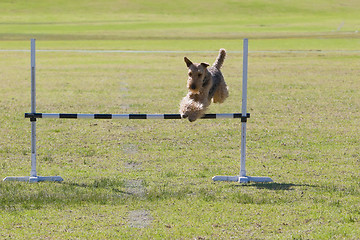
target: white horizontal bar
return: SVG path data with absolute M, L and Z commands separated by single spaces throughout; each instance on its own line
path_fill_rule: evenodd
M 6 177 L 2 180 L 5 181 L 18 181 L 34 183 L 34 182 L 51 181 L 55 181 L 59 182 L 63 181 L 63 178 L 59 176 L 34 176 L 36 177 L 28 176 L 14 177 L 10 176 L 12 177 Z
M 227 181 L 238 182 L 239 180 L 239 176 L 215 176 L 211 179 L 214 181 Z
M 147 119 L 164 119 L 164 115 L 160 114 L 147 114 L 146 117 L 147 115 Z
M 181 119 L 181 114 L 90 114 L 68 113 L 25 113 L 25 118 L 44 118 L 75 119 Z M 250 117 L 249 113 L 245 116 L 243 116 L 239 113 L 221 113 L 219 114 L 205 114 L 201 119 L 219 119 L 223 118 L 232 119 L 232 118 L 245 119 Z
M 82 119 L 94 119 L 94 114 L 79 114 L 78 113 L 77 118 Z
M 228 181 L 244 183 L 253 182 L 273 182 L 273 180 L 269 177 L 260 177 L 242 176 L 215 176 L 211 179 L 214 181 Z
M 127 114 L 112 114 L 112 119 L 129 119 L 129 115 Z
M 59 118 L 60 116 L 60 114 L 58 113 L 43 113 L 42 116 L 44 118 Z

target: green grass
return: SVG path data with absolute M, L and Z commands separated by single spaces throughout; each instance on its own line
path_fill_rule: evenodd
M 356 14 L 359 9 L 358 1 L 300 1 L 248 1 L 208 1 L 198 5 L 185 2 L 151 1 L 92 2 L 42 1 L 0 2 L 0 50 L 29 49 L 29 37 L 37 37 L 37 49 L 212 50 L 224 47 L 230 50 L 222 71 L 230 88 L 230 96 L 224 104 L 210 106 L 210 112 L 240 112 L 242 55 L 233 51 L 241 51 L 241 37 L 249 36 L 250 42 L 248 97 L 248 110 L 251 114 L 248 124 L 247 147 L 247 173 L 252 176 L 269 176 L 276 182 L 267 184 L 211 182 L 214 175 L 236 175 L 239 170 L 241 123 L 235 120 L 200 120 L 194 123 L 176 120 L 156 121 L 61 120 L 41 119 L 37 120 L 38 158 L 38 175 L 60 175 L 66 180 L 62 183 L 26 183 L 0 182 L 0 239 L 44 238 L 61 239 L 243 239 L 357 239 L 360 234 L 360 167 L 358 125 L 360 117 L 358 69 L 359 65 L 359 38 Z M 182 53 L 105 53 L 37 52 L 37 112 L 122 113 L 176 113 L 181 99 L 185 94 L 186 71 Z M 0 66 L 0 127 L 0 177 L 29 175 L 30 170 L 30 123 L 22 115 L 30 110 L 30 52 L 1 51 Z M 217 53 L 188 53 L 191 60 L 212 62 Z M 220 21 L 215 14 L 220 9 L 227 13 Z M 278 50 L 306 50 L 302 52 L 265 52 Z M 193 6 L 204 6 L 201 12 Z
M 1 24 L 0 39 L 2 43 L 0 49 L 6 49 L 10 48 L 21 49 L 27 48 L 27 42 L 30 38 L 34 37 L 40 40 L 45 48 L 92 49 L 104 49 L 177 50 L 181 49 L 192 50 L 213 50 L 223 46 L 232 49 L 242 49 L 237 40 L 246 37 L 258 40 L 254 42 L 253 50 L 295 50 L 299 49 L 328 50 L 351 50 L 358 49 L 359 43 L 359 30 L 358 17 L 360 6 L 359 1 L 349 0 L 340 2 L 324 0 L 314 2 L 309 0 L 298 3 L 290 0 L 270 1 L 259 0 L 255 1 L 170 1 L 126 1 L 75 1 L 57 0 L 50 3 L 45 1 L 4 1 L 0 3 L 0 20 Z M 284 39 L 281 42 L 273 39 Z

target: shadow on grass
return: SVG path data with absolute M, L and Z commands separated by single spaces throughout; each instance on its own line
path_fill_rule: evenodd
M 137 201 L 160 201 L 168 199 L 180 200 L 191 198 L 195 201 L 199 200 L 209 202 L 224 201 L 224 200 L 235 203 L 250 204 L 266 204 L 280 202 L 288 202 L 288 200 L 275 197 L 269 197 L 269 193 L 263 194 L 259 197 L 256 193 L 238 191 L 234 188 L 249 188 L 265 189 L 275 191 L 293 191 L 297 188 L 318 187 L 305 184 L 281 183 L 263 183 L 233 184 L 225 185 L 225 189 L 227 188 L 234 189 L 224 193 L 224 187 L 213 185 L 204 186 L 177 184 L 169 184 L 165 183 L 149 185 L 141 180 L 131 180 L 111 178 L 102 178 L 85 183 L 68 182 L 56 184 L 54 183 L 43 183 L 33 184 L 13 182 L 0 184 L 0 209 L 14 211 L 25 209 L 36 209 L 43 208 L 49 205 L 59 209 L 69 205 L 82 205 L 85 203 L 90 203 L 103 205 L 108 204 L 131 204 Z
M 81 184 L 68 182 L 64 183 L 44 182 L 32 184 L 21 182 L 8 182 L 0 184 L 0 210 L 38 209 L 48 205 L 52 205 L 56 207 L 61 208 L 66 205 L 74 205 L 87 203 L 104 204 L 112 204 L 117 203 L 122 204 L 131 200 L 128 193 L 123 190 L 124 183 L 123 180 L 103 178 L 86 184 Z
M 126 197 L 143 198 L 146 194 L 146 189 L 144 181 L 140 180 L 128 179 L 116 179 L 103 178 L 96 180 L 92 183 L 85 184 L 71 183 L 65 183 L 70 186 L 80 188 L 96 190 L 97 188 L 101 192 L 105 191 L 112 196 L 117 198 Z
M 294 190 L 293 187 L 318 187 L 314 185 L 302 184 L 284 183 L 277 183 L 271 182 L 273 183 L 253 183 L 241 185 L 237 185 L 237 186 L 248 187 L 255 187 L 259 189 L 263 189 L 274 190 L 274 191 L 278 190 L 289 191 Z

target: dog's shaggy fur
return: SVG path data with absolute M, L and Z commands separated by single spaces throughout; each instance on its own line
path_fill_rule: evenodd
M 226 54 L 225 49 L 220 49 L 219 54 L 213 65 L 210 68 L 208 63 L 193 63 L 186 57 L 183 58 L 188 68 L 188 79 L 187 83 L 188 93 L 182 100 L 180 104 L 180 113 L 183 118 L 188 118 L 189 121 L 192 122 L 204 115 L 204 114 L 211 102 L 211 100 L 215 103 L 223 103 L 228 96 L 228 88 L 224 80 L 224 78 L 220 70 L 220 69 L 223 64 Z

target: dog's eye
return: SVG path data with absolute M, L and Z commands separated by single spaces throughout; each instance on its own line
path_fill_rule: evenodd
M 191 78 L 192 74 L 190 71 L 188 74 Z

